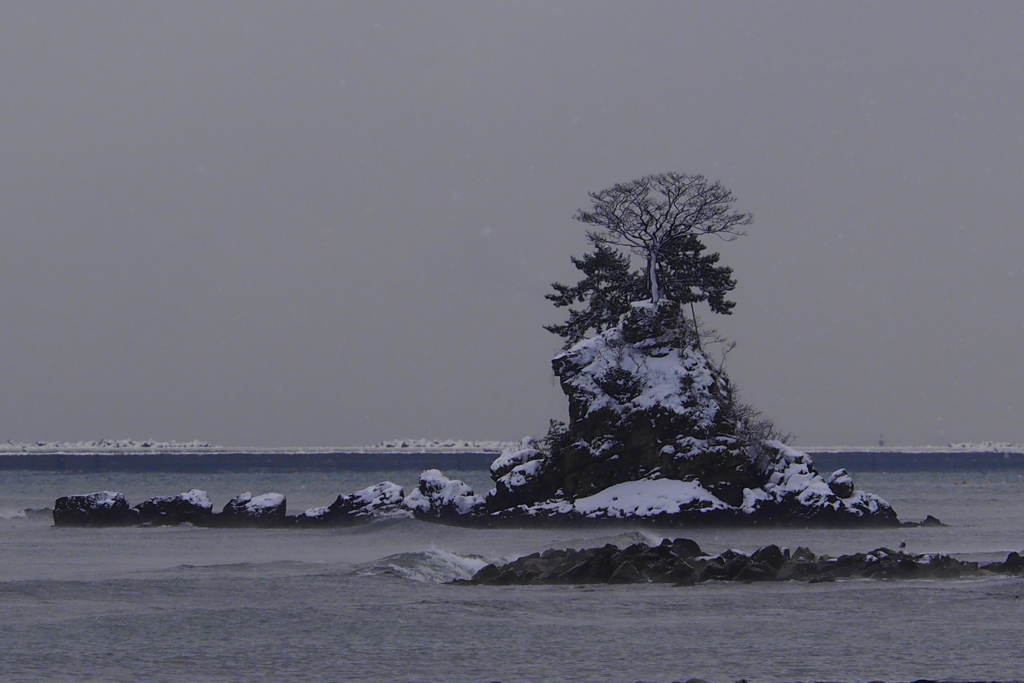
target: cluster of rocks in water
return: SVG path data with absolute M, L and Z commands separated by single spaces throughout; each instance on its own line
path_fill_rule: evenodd
M 270 493 L 255 496 L 247 492 L 232 498 L 218 514 L 214 512 L 212 503 L 204 490 L 192 489 L 184 493 L 172 496 L 151 498 L 131 508 L 122 493 L 106 491 L 58 498 L 54 504 L 53 517 L 55 526 L 129 526 L 133 525 L 154 526 L 189 524 L 200 526 L 279 526 L 286 522 L 286 497 L 280 494 Z
M 659 512 L 655 514 L 611 515 L 597 507 L 598 514 L 578 509 L 570 504 L 549 508 L 544 513 L 524 516 L 489 509 L 489 497 L 477 496 L 468 485 L 458 479 L 450 479 L 437 470 L 427 470 L 421 474 L 417 487 L 407 495 L 404 487 L 387 480 L 353 493 L 340 495 L 329 506 L 312 508 L 296 515 L 287 515 L 287 497 L 279 493 L 267 493 L 255 496 L 247 492 L 233 498 L 217 513 L 206 491 L 195 489 L 176 495 L 151 498 L 131 507 L 122 493 L 107 491 L 58 498 L 52 508 L 55 526 L 160 526 L 184 524 L 217 527 L 298 527 L 353 526 L 381 519 L 408 518 L 458 525 L 482 527 L 519 526 L 525 522 L 555 524 L 607 524 L 616 520 L 633 524 L 680 526 L 682 521 L 689 524 L 810 523 L 849 523 L 848 518 L 804 517 L 770 519 L 738 515 L 735 511 L 716 509 L 670 514 Z M 942 523 L 929 516 L 924 522 L 904 522 L 903 526 L 937 525 Z
M 803 546 L 792 551 L 770 544 L 747 555 L 730 549 L 716 556 L 707 556 L 695 541 L 683 538 L 672 540 L 666 539 L 656 546 L 639 543 L 622 548 L 609 544 L 599 548 L 575 549 L 553 549 L 525 556 L 504 565 L 490 564 L 481 569 L 470 579 L 455 582 L 484 585 L 605 584 L 670 583 L 681 587 L 709 581 L 751 582 L 796 580 L 817 583 L 853 578 L 894 579 L 950 579 L 997 574 L 1024 575 L 1024 558 L 1017 552 L 1010 553 L 1005 561 L 985 564 L 960 560 L 945 554 L 917 554 L 881 548 L 869 552 L 833 557 L 817 555 Z
M 122 493 L 107 491 L 58 498 L 54 504 L 53 517 L 56 526 L 159 526 L 187 524 L 214 527 L 272 527 L 338 525 L 353 525 L 388 515 L 413 516 L 402 504 L 405 498 L 404 488 L 390 482 L 384 482 L 349 495 L 341 495 L 328 507 L 314 508 L 293 516 L 287 515 L 287 499 L 283 494 L 270 493 L 254 496 L 249 492 L 233 497 L 220 512 L 215 512 L 207 492 L 195 488 L 177 495 L 151 498 L 131 508 Z

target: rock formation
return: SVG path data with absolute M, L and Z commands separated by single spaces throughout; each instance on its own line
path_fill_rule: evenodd
M 206 492 L 198 489 L 192 489 L 184 493 L 173 496 L 152 498 L 134 507 L 138 523 L 154 525 L 175 525 L 185 523 L 190 523 L 199 525 L 209 521 L 213 515 L 212 504 Z
M 610 544 L 603 547 L 580 550 L 550 550 L 525 556 L 506 564 L 485 566 L 472 579 L 456 582 L 491 585 L 579 584 L 598 583 L 670 583 L 683 586 L 708 581 L 735 581 L 744 582 L 800 580 L 815 583 L 850 578 L 896 579 L 950 579 L 997 574 L 1024 575 L 1024 561 L 1018 553 L 1012 551 L 1004 562 L 995 562 L 980 566 L 977 562 L 962 561 L 942 553 L 922 555 L 881 548 L 868 552 L 836 557 L 818 556 L 807 548 L 799 547 L 794 552 L 771 544 L 748 554 L 729 550 L 717 556 L 707 556 L 694 541 L 687 539 L 665 540 L 659 545 L 635 544 L 623 549 Z
M 250 492 L 245 492 L 230 500 L 216 519 L 217 524 L 221 526 L 275 526 L 283 524 L 286 519 L 286 497 L 278 493 L 268 493 L 257 496 L 253 496 Z
M 403 502 L 404 506 L 413 512 L 416 517 L 440 521 L 454 522 L 481 517 L 486 513 L 486 502 L 484 498 L 474 494 L 473 490 L 462 481 L 449 479 L 438 470 L 425 470 L 420 476 L 418 486 Z
M 518 449 L 506 450 L 491 466 L 495 487 L 487 499 L 488 512 L 500 518 L 628 518 L 671 523 L 705 521 L 761 523 L 897 524 L 896 515 L 887 502 L 871 494 L 856 491 L 852 478 L 842 469 L 826 480 L 816 471 L 810 457 L 786 446 L 752 410 L 740 404 L 725 372 L 703 351 L 692 327 L 683 322 L 675 304 L 637 303 L 617 326 L 579 343 L 553 359 L 553 369 L 569 402 L 569 427 L 553 429 L 542 443 L 528 440 Z
M 58 498 L 55 502 L 53 510 L 54 522 L 56 526 L 122 526 L 136 523 L 136 516 L 121 493 L 105 491 L 83 495 L 74 495 Z
M 406 497 L 404 488 L 388 480 L 348 495 L 339 495 L 331 506 L 310 509 L 296 517 L 296 525 L 334 525 L 347 526 L 364 523 L 377 518 L 411 516 L 410 511 L 402 505 Z

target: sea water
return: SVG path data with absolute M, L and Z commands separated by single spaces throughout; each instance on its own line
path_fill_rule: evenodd
M 1011 577 L 936 581 L 849 580 L 832 583 L 709 583 L 679 588 L 661 585 L 497 587 L 453 585 L 451 579 L 467 577 L 485 564 L 552 547 L 587 547 L 689 536 L 711 554 L 731 548 L 747 552 L 770 543 L 835 555 L 904 544 L 910 552 L 948 552 L 962 559 L 996 560 L 1024 547 L 1024 471 L 861 475 L 857 485 L 888 498 L 904 520 L 938 516 L 949 526 L 866 530 L 590 528 L 586 529 L 472 530 L 408 520 L 387 520 L 349 529 L 55 528 L 48 510 L 57 496 L 101 490 L 121 490 L 131 503 L 196 487 L 207 490 L 218 508 L 241 491 L 286 493 L 290 513 L 331 503 L 336 496 L 387 479 L 411 488 L 418 472 L 389 472 L 180 474 L 0 472 L 0 680 L 270 681 L 274 680 L 471 681 L 665 681 L 699 677 L 714 681 L 880 680 L 1024 680 L 1024 579 Z M 486 472 L 451 472 L 483 492 L 489 485 Z

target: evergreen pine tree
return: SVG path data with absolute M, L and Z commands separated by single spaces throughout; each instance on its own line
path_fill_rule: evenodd
M 631 270 L 629 257 L 591 234 L 590 238 L 595 250 L 584 254 L 582 258 L 572 257 L 573 265 L 585 275 L 574 287 L 555 282 L 551 285 L 555 291 L 545 296 L 557 307 L 569 307 L 575 304 L 586 304 L 581 309 L 570 308 L 567 323 L 560 325 L 547 325 L 545 329 L 564 338 L 566 350 L 587 336 L 589 332 L 599 333 L 617 324 L 632 302 L 646 298 L 646 277 L 642 272 Z
M 682 305 L 706 301 L 713 313 L 729 315 L 735 303 L 724 298 L 735 288 L 736 283 L 732 276 L 732 268 L 716 265 L 721 257 L 716 251 L 705 255 L 706 246 L 694 235 L 687 235 L 667 245 L 663 251 L 658 266 L 658 278 L 665 298 Z M 651 298 L 648 290 L 646 298 Z

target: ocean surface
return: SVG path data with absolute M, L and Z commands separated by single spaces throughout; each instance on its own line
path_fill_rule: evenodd
M 889 499 L 904 521 L 935 515 L 949 526 L 855 531 L 784 529 L 615 529 L 467 530 L 409 520 L 385 521 L 350 529 L 54 528 L 49 510 L 57 496 L 111 489 L 124 493 L 130 504 L 196 487 L 208 491 L 217 509 L 241 491 L 284 493 L 291 513 L 331 503 L 335 497 L 384 480 L 414 487 L 418 471 L 188 474 L 0 472 L 0 680 L 295 681 L 668 681 L 699 677 L 714 681 L 999 680 L 1024 679 L 1024 577 L 947 581 L 840 581 L 835 583 L 703 584 L 695 586 L 481 587 L 448 584 L 489 563 L 552 547 L 585 547 L 689 536 L 712 554 L 731 548 L 747 552 L 771 543 L 837 555 L 905 544 L 911 552 L 947 552 L 962 559 L 1003 560 L 1009 551 L 1024 549 L 1024 471 L 854 474 L 858 486 Z M 490 485 L 485 471 L 448 472 L 484 492 Z

